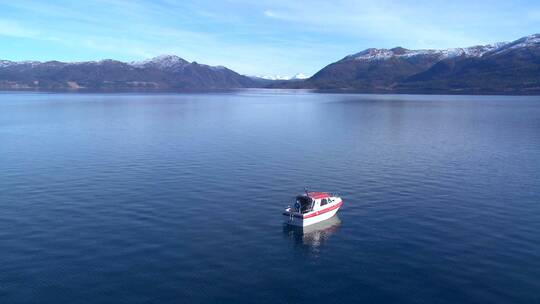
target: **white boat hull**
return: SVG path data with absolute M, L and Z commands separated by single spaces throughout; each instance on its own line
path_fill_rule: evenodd
M 341 200 L 333 206 L 329 206 L 327 211 L 324 210 L 311 212 L 306 214 L 301 215 L 295 212 L 290 212 L 292 211 L 287 210 L 283 214 L 286 224 L 303 227 L 311 225 L 332 218 L 337 212 L 340 208 L 343 203 Z

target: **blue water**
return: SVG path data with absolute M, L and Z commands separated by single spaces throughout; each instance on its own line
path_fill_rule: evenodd
M 540 97 L 361 95 L 249 90 L 222 94 L 68 94 L 0 93 L 0 303 L 446 303 L 540 303 Z M 280 212 L 305 185 L 314 190 L 339 191 L 346 202 L 336 218 L 306 231 L 284 228 Z

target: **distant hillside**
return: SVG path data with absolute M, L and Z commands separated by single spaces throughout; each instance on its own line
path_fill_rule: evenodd
M 400 83 L 396 84 L 395 89 L 400 90 L 416 90 L 420 87 L 424 90 L 442 91 L 447 90 L 455 92 L 463 91 L 485 93 L 496 92 L 507 93 L 540 93 L 540 35 L 532 35 L 504 45 L 496 49 L 487 52 L 482 56 L 471 57 L 461 56 L 449 58 L 442 60 L 425 71 L 412 76 Z
M 273 84 L 272 87 L 305 88 L 327 90 L 351 90 L 367 92 L 426 93 L 499 93 L 536 94 L 540 93 L 540 34 L 536 34 L 508 43 L 441 50 L 410 50 L 399 47 L 391 49 L 368 49 L 346 57 L 325 67 L 308 79 L 301 82 L 284 82 Z
M 127 63 L 113 60 L 68 63 L 56 61 L 42 62 L 32 61 L 16 62 L 0 60 L 0 89 L 72 90 L 172 90 L 223 89 L 253 87 L 259 85 L 257 81 L 226 68 L 205 65 L 187 61 L 179 57 L 171 55 L 165 55 L 144 61 Z
M 55 61 L 42 62 L 32 61 L 17 62 L 0 60 L 0 90 L 98 90 L 111 91 L 134 90 L 149 90 L 172 91 L 247 88 L 277 88 L 331 90 L 343 90 L 361 92 L 401 93 L 496 94 L 540 94 L 540 33 L 507 43 L 440 50 L 411 50 L 400 47 L 389 49 L 371 48 L 346 57 L 325 67 L 308 79 L 300 74 L 287 81 L 280 77 L 247 77 L 224 67 L 207 65 L 190 62 L 174 55 L 163 55 L 148 60 L 128 63 L 112 60 L 70 63 Z

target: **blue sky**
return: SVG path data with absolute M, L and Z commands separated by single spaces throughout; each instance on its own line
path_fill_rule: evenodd
M 301 72 L 310 75 L 329 63 L 369 47 L 446 48 L 513 40 L 520 37 L 540 32 L 540 1 L 437 1 L 362 1 L 341 0 L 323 1 L 264 1 L 233 0 L 225 1 L 136 1 L 112 0 L 88 1 L 0 1 L 0 59 L 15 60 L 46 60 L 79 61 L 111 58 L 126 61 L 143 59 L 162 54 L 175 54 L 188 60 L 214 65 L 223 65 L 247 75 L 291 75 Z

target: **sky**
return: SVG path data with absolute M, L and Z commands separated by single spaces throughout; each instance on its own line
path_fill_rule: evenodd
M 343 0 L 321 1 L 280 0 L 176 1 L 97 0 L 93 1 L 51 1 L 0 0 L 0 60 L 41 60 L 79 61 L 109 59 L 125 61 L 141 60 L 164 54 L 175 54 L 187 60 L 213 65 L 223 65 L 245 75 L 291 75 L 303 73 L 309 76 L 330 63 L 370 47 L 385 48 L 401 46 L 409 49 L 463 47 L 517 39 L 524 36 L 540 32 L 540 0 L 518 1 L 497 0 L 489 1 L 438 1 Z

